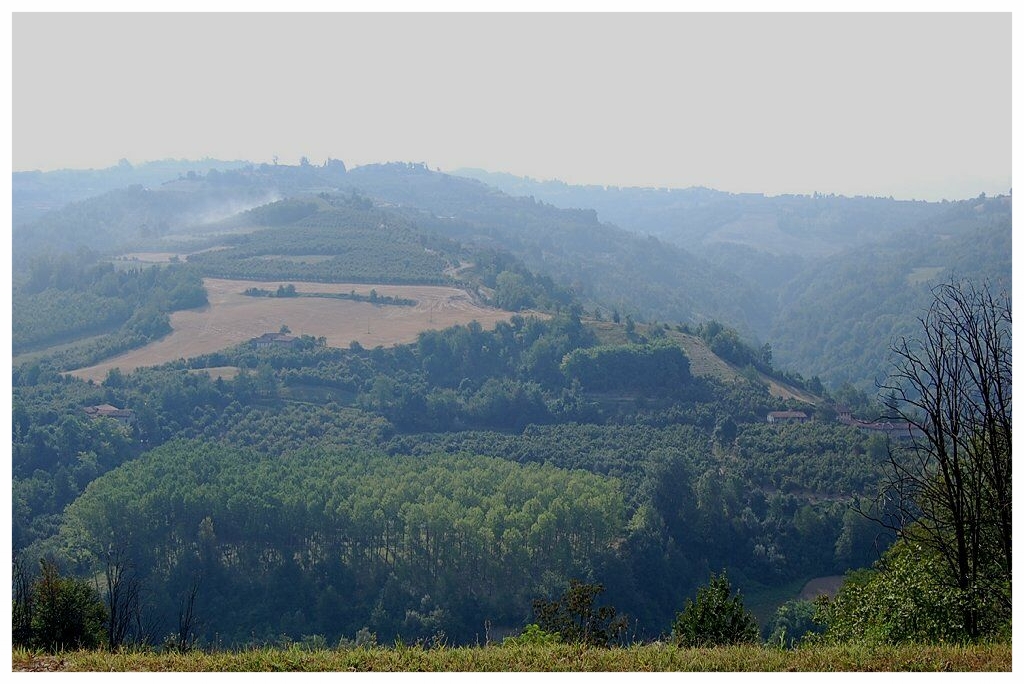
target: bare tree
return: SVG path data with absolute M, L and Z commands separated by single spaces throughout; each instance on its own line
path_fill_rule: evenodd
M 141 604 L 139 610 L 134 613 L 131 629 L 134 636 L 134 642 L 141 645 L 158 643 L 158 639 L 160 635 L 162 623 L 155 610 L 147 609 Z
M 32 628 L 32 600 L 31 591 L 32 579 L 25 567 L 24 558 L 17 557 L 12 562 L 12 642 L 16 645 L 25 645 L 31 642 Z
M 111 544 L 105 552 L 105 570 L 104 575 L 106 586 L 105 598 L 107 610 L 107 632 L 108 644 L 111 649 L 116 649 L 129 640 L 135 627 L 141 625 L 140 581 L 129 560 L 126 548 Z M 134 633 L 135 640 L 139 641 L 142 637 L 141 633 Z
M 969 634 L 977 635 L 982 605 L 1010 613 L 1012 499 L 1011 494 L 1011 309 L 1008 295 L 994 295 L 988 284 L 978 287 L 968 282 L 952 282 L 935 287 L 933 304 L 921 321 L 920 337 L 901 338 L 892 345 L 893 368 L 882 388 L 891 417 L 911 424 L 911 446 L 891 450 L 886 495 L 892 516 L 885 522 L 907 540 L 936 552 L 944 561 L 953 585 L 967 597 L 963 617 Z
M 175 635 L 178 649 L 185 651 L 191 650 L 196 642 L 197 617 L 195 611 L 200 580 L 196 579 L 191 585 L 188 591 L 181 601 L 179 608 L 177 635 Z

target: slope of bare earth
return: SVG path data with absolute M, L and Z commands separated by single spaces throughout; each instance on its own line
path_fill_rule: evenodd
M 421 331 L 444 328 L 477 320 L 484 328 L 492 328 L 498 321 L 510 319 L 512 313 L 479 305 L 465 291 L 450 287 L 254 281 L 214 279 L 204 279 L 209 304 L 201 309 L 175 312 L 171 317 L 172 333 L 146 346 L 71 373 L 81 378 L 102 381 L 111 368 L 118 367 L 122 372 L 217 351 L 268 332 L 278 332 L 284 324 L 296 335 L 324 337 L 329 346 L 346 347 L 354 340 L 366 348 L 414 342 Z M 356 293 L 366 295 L 374 288 L 379 295 L 416 300 L 416 306 L 373 305 L 369 303 L 327 298 L 271 298 L 246 296 L 241 293 L 248 288 L 274 289 L 288 283 L 294 284 L 298 293 Z

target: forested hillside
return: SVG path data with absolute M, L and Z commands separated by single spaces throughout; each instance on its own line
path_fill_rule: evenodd
M 347 170 L 341 161 L 331 160 L 321 166 L 246 165 L 186 174 L 146 189 L 140 186 L 77 202 L 27 224 L 14 235 L 16 276 L 34 251 L 61 243 L 66 248 L 176 250 L 190 253 L 228 243 L 232 252 L 195 254 L 207 273 L 326 280 L 346 273 L 359 283 L 387 274 L 393 282 L 400 267 L 405 282 L 440 282 L 438 251 L 449 259 L 461 252 L 452 245 L 510 253 L 536 276 L 548 278 L 562 290 L 571 290 L 586 308 L 643 320 L 696 325 L 715 318 L 736 329 L 755 346 L 770 343 L 778 368 L 818 376 L 835 390 L 845 383 L 873 393 L 892 335 L 912 329 L 916 312 L 927 303 L 931 287 L 952 275 L 1009 283 L 1010 202 L 1007 197 L 935 203 L 861 197 L 736 195 L 707 189 L 665 189 L 581 187 L 475 172 L 512 196 L 475 180 L 435 172 L 420 164 L 369 165 Z M 371 243 L 340 253 L 334 248 L 332 261 L 301 258 L 324 255 L 322 241 L 340 222 L 352 230 L 371 230 L 358 238 Z M 223 216 L 279 198 L 292 198 L 291 203 L 222 221 Z M 374 208 L 387 213 L 390 233 L 378 229 L 371 215 L 356 219 L 350 214 Z M 276 228 L 258 239 L 259 247 L 245 246 L 248 238 L 224 233 Z M 381 253 L 372 240 L 394 248 L 396 264 L 375 264 Z M 45 187 L 39 176 L 18 175 L 17 186 Z M 150 175 L 120 168 L 119 175 L 144 182 Z M 397 224 L 416 233 L 394 236 Z M 316 217 L 301 213 L 316 206 Z
M 757 313 L 738 320 L 729 311 L 714 309 L 712 315 L 771 345 L 778 367 L 818 376 L 835 388 L 848 382 L 870 393 L 884 374 L 889 341 L 914 329 L 916 317 L 928 304 L 933 286 L 950 278 L 987 279 L 1008 290 L 1010 280 L 1010 197 L 964 199 L 956 202 L 897 201 L 890 198 L 789 195 L 733 194 L 705 188 L 672 189 L 574 186 L 557 181 L 544 182 L 477 170 L 460 170 L 455 173 L 483 181 L 508 193 L 565 208 L 585 207 L 596 210 L 599 220 L 682 247 L 729 277 L 720 281 L 725 288 L 735 281 L 760 293 Z M 667 318 L 665 311 L 654 311 L 655 317 Z
M 904 332 L 936 280 L 959 266 L 997 281 L 1009 270 L 1010 203 L 1001 197 L 936 206 L 903 203 L 882 227 L 864 228 L 841 250 L 770 254 L 748 240 L 748 262 L 794 269 L 784 281 L 742 273 L 714 255 L 721 239 L 702 256 L 600 221 L 593 209 L 562 209 L 408 163 L 359 168 L 332 161 L 320 166 L 250 165 L 181 176 L 156 188 L 130 187 L 76 201 L 16 229 L 12 393 L 13 550 L 23 590 L 34 576 L 120 577 L 133 589 L 124 641 L 156 643 L 174 633 L 168 647 L 378 639 L 382 642 L 472 643 L 486 634 L 515 634 L 535 619 L 536 599 L 554 601 L 577 581 L 601 585 L 637 640 L 661 638 L 711 573 L 726 573 L 748 598 L 765 637 L 810 604 L 792 603 L 807 580 L 872 565 L 895 538 L 873 519 L 893 515 L 894 499 L 873 508 L 885 470 L 903 463 L 895 431 L 837 418 L 838 404 L 869 420 L 884 410 L 863 388 L 882 371 L 890 336 Z M 112 369 L 102 383 L 79 380 L 66 372 L 167 335 L 173 312 L 206 305 L 203 277 L 303 282 L 446 284 L 478 305 L 508 311 L 496 324 L 419 328 L 414 342 L 386 347 L 328 346 L 325 339 L 282 327 L 280 344 L 241 344 L 129 372 Z M 801 224 L 795 199 L 793 225 L 810 232 L 832 211 L 837 231 L 858 223 L 831 198 Z M 247 301 L 287 306 L 296 287 L 262 290 L 249 284 Z M 132 249 L 164 254 L 167 260 L 147 266 Z M 22 590 L 20 632 L 34 630 Z M 771 342 L 751 337 L 752 330 L 774 330 Z M 373 289 L 363 305 L 385 307 Z M 885 208 L 868 201 L 869 220 Z
M 953 203 L 940 215 L 923 224 L 862 247 L 841 252 L 808 266 L 800 275 L 792 278 L 780 295 L 780 309 L 770 337 L 780 365 L 794 365 L 806 373 L 819 375 L 836 388 L 847 381 L 869 392 L 887 376 L 889 346 L 894 339 L 917 332 L 919 318 L 932 300 L 932 288 L 951 277 L 990 282 L 997 291 L 1010 290 L 1012 269 L 1011 248 L 1012 218 L 1009 196 Z
M 476 169 L 459 169 L 454 174 L 477 179 L 514 196 L 532 196 L 537 200 L 565 208 L 582 207 L 594 209 L 601 220 L 640 234 L 649 234 L 686 247 L 697 254 L 708 255 L 718 246 L 743 246 L 775 256 L 824 257 L 853 247 L 887 238 L 892 234 L 944 213 L 943 203 L 896 200 L 878 197 L 848 197 L 823 194 L 766 196 L 759 193 L 734 194 L 707 188 L 647 188 L 604 186 L 576 186 L 557 181 L 541 182 L 500 173 L 489 173 Z
M 245 208 L 261 205 L 276 198 L 264 188 L 232 188 L 228 190 L 194 182 L 192 187 L 182 190 L 148 189 L 135 185 L 74 202 L 49 212 L 13 234 L 13 252 L 15 273 L 19 272 L 34 254 L 47 253 L 56 256 L 62 252 L 130 250 L 135 247 L 157 245 L 168 235 L 221 219 Z
M 526 198 L 513 198 L 480 183 L 431 171 L 421 165 L 389 164 L 364 166 L 351 170 L 345 180 L 365 194 L 399 206 L 422 228 L 470 244 L 494 246 L 513 253 L 532 270 L 556 279 L 560 285 L 571 287 L 584 304 L 641 318 L 696 323 L 715 316 L 740 327 L 761 316 L 765 306 L 758 291 L 735 275 L 698 258 L 686 250 L 657 239 L 640 238 L 620 228 L 600 222 L 592 208 L 561 209 Z
M 193 268 L 118 268 L 88 251 L 74 256 L 65 253 L 57 257 L 38 255 L 31 262 L 26 281 L 12 289 L 12 346 L 18 365 L 31 360 L 33 354 L 45 359 L 44 364 L 59 370 L 67 370 L 90 364 L 125 350 L 142 345 L 171 331 L 168 314 L 178 310 L 203 306 L 208 301 L 201 279 Z
M 879 532 L 847 509 L 852 497 L 870 494 L 885 444 L 830 421 L 776 428 L 763 423 L 767 411 L 786 406 L 757 382 L 693 376 L 681 347 L 634 332 L 636 341 L 618 346 L 600 345 L 585 324 L 570 314 L 552 319 L 518 318 L 489 332 L 474 326 L 423 333 L 416 345 L 374 350 L 326 348 L 307 338 L 299 348 L 257 351 L 247 345 L 157 369 L 110 375 L 102 387 L 25 368 L 15 377 L 14 542 L 20 557 L 62 556 L 77 573 L 103 561 L 102 545 L 80 545 L 87 539 L 119 539 L 125 543 L 155 619 L 168 622 L 196 582 L 202 639 L 219 638 L 238 643 L 317 633 L 335 640 L 364 628 L 382 637 L 475 639 L 485 622 L 515 630 L 530 618 L 530 599 L 556 593 L 574 576 L 604 583 L 614 603 L 632 617 L 635 633 L 656 636 L 708 571 L 727 566 L 747 590 L 777 595 L 796 582 L 872 562 Z M 132 408 L 138 421 L 129 429 L 85 416 L 81 407 L 104 402 Z M 532 485 L 532 472 L 562 479 L 589 472 L 600 494 L 586 494 L 566 482 Z M 399 464 L 417 465 L 433 485 L 400 488 Z M 197 370 L 230 365 L 243 369 L 232 381 L 214 380 Z M 365 476 L 365 503 L 341 498 Z M 545 469 L 510 472 L 485 458 Z M 372 492 L 384 482 L 395 483 L 393 503 Z M 515 479 L 523 494 L 485 488 Z M 439 474 L 456 470 L 469 479 L 449 486 Z M 545 551 L 534 564 L 530 539 Z M 158 548 L 172 565 L 154 565 Z M 629 372 L 605 374 L 600 364 Z M 142 507 L 129 514 L 117 507 Z

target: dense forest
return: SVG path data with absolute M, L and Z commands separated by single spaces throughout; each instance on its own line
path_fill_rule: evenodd
M 246 345 L 178 365 L 109 376 L 102 387 L 59 376 L 18 375 L 15 382 L 15 550 L 77 559 L 79 573 L 102 558 L 101 547 L 70 548 L 87 538 L 76 526 L 88 525 L 94 538 L 128 540 L 114 525 L 134 521 L 130 554 L 156 610 L 169 622 L 188 583 L 202 577 L 203 596 L 258 596 L 273 612 L 297 604 L 303 616 L 275 627 L 236 606 L 209 608 L 206 628 L 232 642 L 321 633 L 335 640 L 366 627 L 383 638 L 429 638 L 439 631 L 462 642 L 481 632 L 483 619 L 512 630 L 529 617 L 530 598 L 551 594 L 573 576 L 602 581 L 617 604 L 633 618 L 637 634 L 656 636 L 708 570 L 726 566 L 749 587 L 777 586 L 870 563 L 877 556 L 880 531 L 848 511 L 852 496 L 869 495 L 885 444 L 833 422 L 773 427 L 762 422 L 767 411 L 782 405 L 760 384 L 693 377 L 682 349 L 668 340 L 604 346 L 580 319 L 568 315 L 548 320 L 517 317 L 489 332 L 475 325 L 421 334 L 417 344 L 386 349 L 332 349 L 308 339 L 297 349 L 254 350 Z M 585 471 L 602 493 L 550 500 L 516 513 L 491 498 L 465 502 L 437 483 L 438 505 L 453 529 L 479 527 L 463 517 L 497 520 L 495 529 L 530 562 L 527 539 L 543 539 L 546 524 L 587 546 L 534 571 L 496 577 L 503 592 L 480 588 L 488 603 L 455 601 L 465 558 L 437 560 L 432 582 L 412 582 L 422 558 L 396 571 L 397 558 L 420 552 L 406 536 L 410 523 L 404 516 L 379 522 L 397 538 L 395 551 L 320 551 L 349 557 L 347 575 L 324 575 L 325 567 L 302 565 L 297 548 L 246 551 L 280 558 L 261 580 L 245 572 L 246 587 L 235 584 L 249 561 L 228 561 L 241 537 L 233 526 L 275 516 L 259 524 L 292 543 L 339 524 L 309 517 L 336 513 L 340 504 L 326 504 L 344 477 L 315 469 L 334 461 L 339 469 L 409 458 L 449 464 L 451 458 L 492 458 L 563 478 Z M 225 492 L 193 502 L 196 487 L 181 479 L 181 494 L 152 490 L 141 467 L 168 468 L 199 453 L 212 471 L 180 467 Z M 283 493 L 257 496 L 258 487 L 226 474 L 236 467 L 248 472 L 256 462 L 288 470 L 293 486 L 315 500 L 293 505 Z M 102 402 L 135 407 L 137 422 L 130 430 L 82 415 L 79 407 Z M 466 548 L 483 541 L 443 537 L 477 563 L 498 563 L 506 573 L 514 566 L 501 547 Z M 331 607 L 282 593 L 279 572 L 298 573 L 287 583 L 305 598 L 325 592 L 348 595 L 345 621 Z M 172 574 L 153 574 L 153 551 L 171 542 L 153 536 L 171 534 L 182 549 L 167 553 L 182 560 Z M 228 364 L 244 370 L 231 381 L 215 380 L 193 370 Z M 217 553 L 203 561 L 189 549 L 216 532 Z M 430 503 L 400 496 L 389 509 L 375 496 L 380 514 Z M 171 531 L 160 525 L 147 534 L 139 521 L 175 518 L 190 515 Z M 143 515 L 116 512 L 125 500 L 154 507 Z M 496 478 L 496 462 L 482 460 L 479 481 Z M 595 525 L 602 520 L 601 532 L 571 532 L 573 525 Z M 233 509 L 231 501 L 249 501 L 256 509 Z M 567 484 L 542 487 L 564 495 Z M 523 481 L 528 471 L 499 477 Z M 313 469 L 300 476 L 297 463 Z
M 877 618 L 857 613 L 864 605 L 899 614 L 885 599 L 917 577 L 914 611 L 953 620 L 966 601 L 992 602 L 982 618 L 948 629 L 924 620 L 905 631 L 872 631 L 879 641 L 977 638 L 1005 633 L 1009 591 L 998 554 L 982 543 L 986 589 L 927 582 L 940 575 L 941 551 L 893 522 L 912 509 L 904 490 L 893 496 L 892 472 L 908 472 L 916 455 L 891 431 L 864 428 L 877 417 L 904 418 L 895 388 L 879 400 L 864 388 L 885 374 L 887 348 L 927 306 L 935 283 L 954 265 L 997 284 L 1009 269 L 1009 203 L 1000 198 L 934 205 L 855 201 L 788 199 L 789 231 L 813 233 L 822 221 L 850 236 L 832 252 L 755 254 L 750 261 L 797 270 L 770 288 L 715 261 L 714 248 L 698 255 L 671 244 L 669 230 L 644 239 L 599 219 L 593 209 L 562 209 L 408 163 L 346 169 L 333 159 L 322 166 L 237 165 L 199 173 L 181 166 L 160 186 L 116 188 L 84 197 L 82 177 L 15 177 L 15 185 L 30 183 L 41 206 L 69 195 L 73 200 L 16 227 L 13 294 L 12 500 L 16 640 L 46 647 L 34 595 L 63 586 L 87 604 L 97 578 L 106 578 L 106 605 L 109 643 L 237 646 L 307 640 L 470 644 L 497 636 L 558 631 L 555 611 L 577 590 L 615 606 L 622 629 L 614 639 L 684 638 L 691 599 L 741 589 L 754 616 L 741 619 L 743 636 L 791 644 L 829 624 L 825 638 L 853 639 Z M 206 305 L 203 277 L 280 281 L 443 284 L 464 289 L 473 301 L 516 313 L 488 329 L 478 323 L 421 331 L 414 342 L 387 347 L 331 347 L 299 330 L 290 346 L 260 348 L 248 343 L 88 382 L 66 373 L 167 335 L 172 312 Z M 856 570 L 835 600 L 815 606 L 796 597 L 807 580 Z M 128 250 L 168 251 L 174 258 L 153 267 L 123 257 Z M 1008 426 L 990 429 L 990 451 L 1008 454 Z M 249 296 L 289 299 L 295 287 L 250 288 Z M 700 196 L 727 214 L 729 199 L 710 192 Z M 750 333 L 776 325 L 779 335 L 766 342 Z M 130 598 L 116 604 L 114 586 L 129 588 Z M 95 408 L 107 405 L 122 419 L 104 418 Z M 837 420 L 846 410 L 867 421 Z

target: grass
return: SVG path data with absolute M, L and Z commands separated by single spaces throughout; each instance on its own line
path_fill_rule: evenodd
M 211 379 L 222 378 L 225 380 L 232 380 L 239 374 L 240 370 L 237 366 L 219 366 L 193 369 L 188 370 L 188 373 L 193 375 L 202 374 L 208 375 Z
M 774 616 L 781 605 L 787 601 L 796 598 L 806 583 L 808 579 L 801 579 L 790 582 L 782 586 L 770 586 L 761 584 L 756 578 L 746 577 L 743 585 L 742 596 L 745 609 L 751 612 L 761 625 L 767 624 Z
M 1012 671 L 1011 645 L 1007 643 L 965 646 L 932 645 L 884 646 L 846 645 L 785 650 L 761 646 L 740 646 L 705 649 L 684 649 L 663 643 L 606 649 L 585 647 L 581 645 L 452 647 L 425 648 L 413 646 L 308 650 L 300 647 L 181 653 L 79 651 L 49 654 L 13 649 L 12 670 L 18 671 L 272 672 L 277 671 L 302 672 L 409 672 L 424 671 L 447 672 L 573 672 L 596 671 L 662 672 L 669 671 L 702 672 L 770 672 L 965 671 Z

